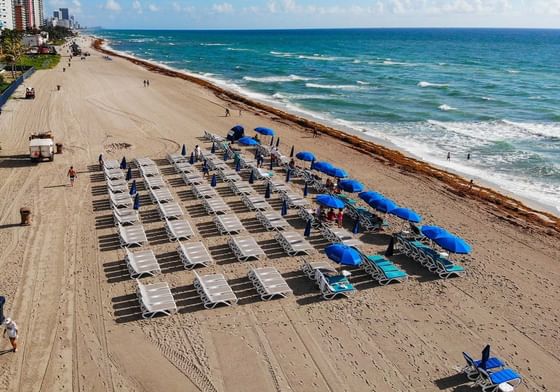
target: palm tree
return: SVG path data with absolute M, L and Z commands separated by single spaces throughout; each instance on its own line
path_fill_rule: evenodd
M 12 76 L 15 80 L 15 66 L 22 56 L 26 53 L 26 49 L 22 41 L 22 33 L 15 30 L 4 30 L 1 37 L 3 54 L 4 53 L 6 62 L 11 66 Z

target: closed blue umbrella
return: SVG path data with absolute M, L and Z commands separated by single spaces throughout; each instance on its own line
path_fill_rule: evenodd
M 423 235 L 432 240 L 434 240 L 438 237 L 443 236 L 451 236 L 453 235 L 446 230 L 438 226 L 422 226 L 420 230 L 421 231 Z
M 136 193 L 136 195 L 134 199 L 134 203 L 133 208 L 135 210 L 139 210 L 140 206 L 140 197 L 139 193 Z
M 217 185 L 217 178 L 216 174 L 213 174 L 211 180 L 211 184 L 209 184 L 213 187 L 216 187 Z
M 316 197 L 316 202 L 321 205 L 325 207 L 332 208 L 340 209 L 345 207 L 345 203 L 339 198 L 338 197 L 326 194 L 321 194 Z
M 123 157 L 120 164 L 120 169 L 125 170 L 127 166 L 127 162 L 125 157 L 123 155 Z
M 129 193 L 131 196 L 137 194 L 137 189 L 136 180 L 133 180 L 132 184 L 131 185 L 131 189 L 130 187 Z
M 385 199 L 385 196 L 377 192 L 371 191 L 367 191 L 365 192 L 361 192 L 358 196 L 359 198 L 363 200 L 367 203 L 374 202 L 372 201 L 378 200 Z
M 273 146 L 274 141 L 274 137 L 271 137 L 270 144 L 270 146 Z
M 223 160 L 226 161 L 229 159 L 229 155 L 227 149 L 226 151 L 225 149 L 224 154 Z
M 381 199 L 377 200 L 371 201 L 368 204 L 375 209 L 379 211 L 384 213 L 388 213 L 397 208 L 398 208 L 397 204 L 391 200 L 389 199 Z
M 472 247 L 465 241 L 461 238 L 454 235 L 447 235 L 443 236 L 439 236 L 435 238 L 435 242 L 441 247 L 446 250 L 453 253 L 462 254 L 467 254 L 472 252 Z
M 271 197 L 271 188 L 270 183 L 267 183 L 267 185 L 265 191 L 265 198 L 268 199 Z
M 254 146 L 259 144 L 259 142 L 253 138 L 246 136 L 243 137 L 238 140 L 238 141 L 240 144 L 248 146 Z
M 283 216 L 287 215 L 288 207 L 287 201 L 285 200 L 284 199 L 282 204 L 281 211 L 281 215 Z
M 293 158 L 294 156 L 294 148 L 296 148 L 292 145 L 290 154 L 290 158 Z
M 347 192 L 353 193 L 362 192 L 364 188 L 363 184 L 356 180 L 348 179 L 346 180 L 340 180 L 338 183 L 339 188 Z
M 355 223 L 353 227 L 352 233 L 354 234 L 358 234 L 360 231 L 360 224 L 359 219 L 356 219 Z
M 277 137 L 276 144 L 276 148 L 278 148 L 280 143 L 280 139 L 278 138 Z
M 315 157 L 313 153 L 306 151 L 301 151 L 296 154 L 296 158 L 303 161 L 307 161 L 310 162 L 315 160 Z
M 214 154 L 216 150 L 216 147 L 214 142 L 213 141 L 211 149 L 211 153 Z
M 303 193 L 303 196 L 306 197 L 307 197 L 308 193 L 308 184 L 309 183 L 305 182 Z
M 404 220 L 415 223 L 419 223 L 422 219 L 422 217 L 414 211 L 409 209 L 400 207 L 400 208 L 393 209 L 390 213 L 391 214 L 396 216 Z
M 237 159 L 236 166 L 235 165 L 235 169 L 238 173 L 241 169 L 241 164 L 240 159 Z
M 274 161 L 271 156 L 270 161 L 270 167 L 269 165 L 270 170 L 273 170 Z
M 191 152 L 190 159 L 189 157 L 189 162 L 191 165 L 194 164 L 194 152 L 195 151 Z
M 349 266 L 357 266 L 361 265 L 362 261 L 362 256 L 355 248 L 339 243 L 338 243 L 327 246 L 325 249 L 326 256 L 333 261 L 339 264 Z
M 126 176 L 126 181 L 130 181 L 132 178 L 132 171 L 130 166 L 129 165 Z
M 291 171 L 290 169 L 287 169 L 286 174 L 286 179 L 285 181 L 286 183 L 290 181 L 290 177 Z
M 343 178 L 348 177 L 348 175 L 346 171 L 344 169 L 336 167 L 332 167 L 334 168 L 327 169 L 325 172 L 327 175 L 338 178 Z
M 187 153 L 187 149 L 185 144 L 182 145 L 181 155 L 186 157 Z
M 253 130 L 258 133 L 267 136 L 274 136 L 275 134 L 274 130 L 270 128 L 262 127 L 258 127 Z
M 249 184 L 253 184 L 254 182 L 254 172 L 252 169 L 248 180 Z
M 4 296 L 0 296 L 0 326 L 4 321 L 5 319 L 3 311 L 3 307 L 6 301 L 5 297 Z
M 322 161 L 317 161 L 312 164 L 312 168 L 315 170 L 325 173 L 329 170 L 334 168 L 334 166 L 328 162 Z
M 312 225 L 311 220 L 308 220 L 305 227 L 304 234 L 305 237 L 310 237 L 311 233 L 311 231 Z

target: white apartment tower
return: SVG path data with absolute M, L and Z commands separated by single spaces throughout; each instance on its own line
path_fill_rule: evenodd
M 0 22 L 2 25 L 0 29 L 14 29 L 14 15 L 13 0 L 0 0 Z
M 44 1 L 42 0 L 33 0 L 34 21 L 34 25 L 37 29 L 38 28 L 42 27 L 44 23 Z

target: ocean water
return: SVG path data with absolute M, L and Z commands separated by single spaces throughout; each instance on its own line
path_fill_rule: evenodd
M 560 207 L 560 30 L 444 29 L 353 29 L 349 30 L 248 31 L 190 31 L 100 30 L 93 33 L 108 39 L 113 49 L 210 79 L 220 85 L 292 112 L 388 142 L 422 159 L 461 173 L 474 180 L 488 182 L 524 198 L 538 202 L 558 214 Z M 445 159 L 449 151 L 452 160 Z

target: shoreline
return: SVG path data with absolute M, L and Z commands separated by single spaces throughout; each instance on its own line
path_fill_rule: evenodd
M 209 90 L 215 94 L 217 98 L 235 105 L 243 104 L 250 108 L 264 111 L 271 115 L 290 122 L 310 132 L 316 130 L 321 134 L 327 135 L 347 144 L 358 151 L 371 156 L 376 159 L 390 165 L 396 165 L 403 171 L 421 175 L 432 179 L 436 179 L 448 186 L 448 190 L 460 197 L 468 197 L 474 200 L 489 204 L 507 214 L 506 219 L 513 223 L 512 216 L 528 223 L 535 224 L 560 232 L 560 218 L 551 212 L 538 210 L 511 196 L 503 194 L 496 190 L 484 185 L 474 184 L 459 174 L 448 171 L 407 155 L 402 152 L 352 133 L 293 114 L 261 102 L 255 101 L 238 93 L 219 86 L 209 81 L 186 72 L 177 71 L 167 67 L 113 50 L 104 46 L 107 40 L 93 36 L 93 48 L 101 53 L 121 58 L 155 73 L 188 81 Z

